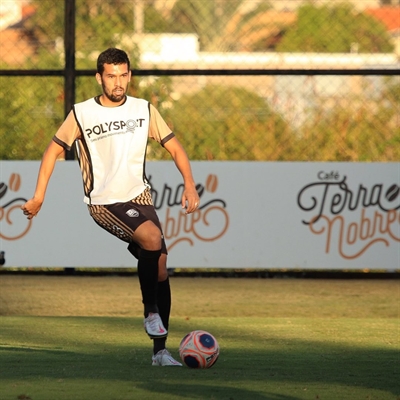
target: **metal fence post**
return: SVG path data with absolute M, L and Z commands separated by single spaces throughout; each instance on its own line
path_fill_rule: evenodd
M 64 109 L 65 118 L 71 110 L 73 105 L 75 102 L 75 80 L 76 76 L 75 65 L 75 25 L 76 13 L 75 0 L 65 0 L 65 31 L 64 44 L 65 58 L 64 81 L 64 94 L 65 96 Z M 74 160 L 75 154 L 73 148 L 71 151 L 66 151 L 65 158 L 67 160 Z
M 75 27 L 76 13 L 75 0 L 65 0 L 65 29 L 64 44 L 65 58 L 64 81 L 64 94 L 65 98 L 64 105 L 64 114 L 66 118 L 75 102 L 75 79 L 76 75 L 75 66 Z M 74 148 L 69 151 L 65 151 L 65 160 L 75 160 Z M 73 274 L 76 268 L 68 267 L 63 270 L 68 274 Z

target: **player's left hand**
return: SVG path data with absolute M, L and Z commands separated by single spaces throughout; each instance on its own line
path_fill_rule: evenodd
M 182 196 L 182 208 L 186 209 L 185 213 L 188 214 L 192 213 L 196 210 L 198 209 L 200 203 L 200 199 L 197 191 L 195 187 L 189 187 L 188 189 L 186 186 Z

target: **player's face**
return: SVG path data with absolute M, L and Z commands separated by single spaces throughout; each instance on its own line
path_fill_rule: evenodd
M 128 64 L 104 64 L 104 70 L 102 75 L 96 73 L 96 78 L 99 84 L 101 84 L 103 91 L 102 101 L 103 105 L 108 106 L 116 106 L 120 104 L 124 101 L 131 76 L 131 73 L 128 69 Z

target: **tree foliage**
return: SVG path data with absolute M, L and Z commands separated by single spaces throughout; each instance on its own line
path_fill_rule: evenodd
M 339 52 L 348 53 L 352 48 L 356 47 L 357 51 L 362 53 L 367 52 L 389 52 L 393 50 L 393 46 L 383 24 L 375 20 L 374 18 L 363 13 L 356 12 L 350 4 L 343 3 L 343 4 L 335 6 L 326 5 L 317 7 L 310 4 L 300 7 L 298 11 L 298 18 L 296 23 L 286 31 L 281 41 L 277 46 L 277 51 L 288 52 L 327 52 L 334 53 Z
M 64 102 L 62 78 L 39 77 L 0 77 L 0 108 L 4 114 L 0 130 L 0 160 L 32 160 L 39 159 L 51 137 L 55 134 L 56 130 L 63 120 L 63 112 Z
M 64 83 L 61 77 L 29 77 L 0 77 L 1 88 L 0 95 L 0 110 L 6 110 L 7 115 L 0 129 L 0 159 L 6 160 L 31 159 L 40 159 L 46 146 L 64 119 Z M 116 44 L 113 33 L 133 28 L 132 2 L 122 1 L 77 0 L 76 33 L 76 57 L 78 69 L 95 69 L 97 56 L 101 50 Z M 25 29 L 37 45 L 37 56 L 25 62 L 24 68 L 35 69 L 63 69 L 64 65 L 62 39 L 64 28 L 64 7 L 55 7 L 53 1 L 33 0 L 37 12 L 26 23 Z M 163 110 L 163 102 L 169 99 L 170 77 L 153 78 L 153 85 L 141 84 L 141 78 L 133 77 L 129 90 L 130 95 L 147 98 Z M 92 75 L 91 77 L 78 77 L 76 81 L 76 103 L 101 93 L 101 89 Z M 146 10 L 146 16 L 154 16 L 148 23 L 160 29 L 159 19 L 155 18 L 154 9 Z M 136 69 L 138 60 L 138 53 L 130 52 L 131 66 Z
M 75 33 L 76 62 L 77 68 L 86 69 L 92 69 L 97 56 L 102 50 L 119 45 L 121 33 L 133 36 L 135 29 L 134 0 L 130 1 L 124 0 L 76 0 Z M 24 24 L 29 36 L 33 38 L 40 56 L 39 60 L 44 56 L 47 61 L 52 57 L 55 68 L 62 68 L 64 61 L 62 55 L 63 51 L 64 23 L 64 7 L 59 5 L 55 6 L 53 1 L 32 0 L 32 4 L 36 9 L 36 13 Z M 162 32 L 166 29 L 166 21 L 153 7 L 147 6 L 144 10 L 144 31 L 153 33 Z M 137 67 L 138 53 L 132 51 L 131 56 L 132 67 Z
M 223 84 L 207 85 L 197 93 L 181 91 L 179 100 L 172 100 L 173 82 L 171 77 L 142 77 L 134 76 L 128 94 L 149 100 L 157 107 L 183 143 L 191 158 L 199 160 L 263 160 L 398 161 L 400 157 L 400 86 L 395 79 L 380 82 L 379 89 L 374 96 L 361 94 L 351 95 L 328 108 L 326 99 L 315 94 L 313 101 L 316 105 L 308 121 L 303 126 L 293 126 L 263 98 L 248 89 Z M 4 116 L 0 130 L 0 158 L 4 160 L 40 159 L 45 147 L 64 119 L 64 85 L 62 77 L 4 77 L 0 78 L 0 107 Z M 297 22 L 286 32 L 279 47 L 280 51 L 348 52 L 353 43 L 358 43 L 359 51 L 391 51 L 388 36 L 383 27 L 371 17 L 354 11 L 349 5 L 343 4 L 335 7 L 306 5 L 300 8 Z M 178 0 L 169 15 L 162 15 L 148 1 L 144 13 L 144 32 L 196 32 L 201 39 L 202 50 L 237 50 L 238 37 L 259 28 L 256 23 L 258 13 L 268 9 L 269 1 L 247 11 L 241 8 L 242 0 Z M 117 45 L 120 33 L 130 34 L 134 29 L 133 0 L 76 0 L 77 11 L 76 26 L 76 56 L 78 69 L 94 69 L 98 53 L 106 47 Z M 64 29 L 63 7 L 46 0 L 32 0 L 38 11 L 27 21 L 26 30 L 36 43 L 36 57 L 26 61 L 24 68 L 37 69 L 62 69 L 64 65 L 62 38 Z M 100 93 L 101 89 L 93 76 L 76 78 L 76 101 L 82 101 Z M 152 159 L 164 159 L 170 156 L 156 144 L 150 144 L 148 153 Z M 138 53 L 130 51 L 132 67 L 138 67 Z M 329 101 L 336 101 L 332 95 Z
M 270 2 L 266 1 L 252 4 L 242 0 L 178 0 L 175 5 L 168 20 L 170 31 L 176 33 L 195 33 L 199 39 L 201 51 L 217 52 L 230 51 L 242 51 L 246 41 L 246 36 L 262 29 L 258 16 L 263 12 L 271 8 Z
M 398 79 L 388 78 L 383 86 L 384 90 L 377 93 L 377 97 L 368 101 L 362 96 L 349 95 L 341 100 L 336 101 L 332 107 L 327 107 L 325 98 L 320 98 L 315 108 L 312 118 L 302 126 L 298 133 L 299 140 L 293 144 L 296 149 L 294 154 L 296 159 L 305 161 L 310 159 L 324 161 L 400 161 L 400 85 Z
M 202 51 L 225 51 L 229 50 L 229 42 L 224 32 L 227 24 L 235 13 L 242 0 L 205 0 L 201 1 L 191 0 L 178 0 L 173 9 L 170 17 L 172 32 L 183 33 L 193 32 L 197 34 L 199 38 Z
M 262 98 L 252 92 L 240 87 L 217 85 L 207 85 L 201 90 L 194 94 L 182 96 L 171 110 L 172 127 L 175 132 L 192 158 L 199 160 L 267 160 L 271 158 L 279 159 L 283 156 L 285 145 L 290 139 L 290 131 L 288 126 L 281 116 L 271 110 Z

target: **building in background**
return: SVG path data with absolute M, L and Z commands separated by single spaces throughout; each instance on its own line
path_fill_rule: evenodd
M 24 21 L 32 15 L 35 11 L 29 0 L 0 0 L 0 49 L 1 61 L 4 63 L 16 66 L 23 64 L 26 60 L 35 54 L 35 45 L 23 26 Z

